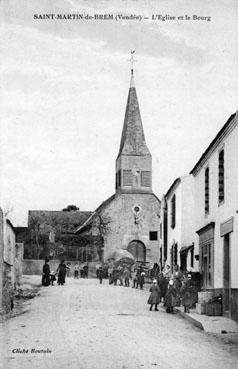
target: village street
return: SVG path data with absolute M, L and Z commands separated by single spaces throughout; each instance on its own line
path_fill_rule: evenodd
M 27 311 L 5 322 L 1 328 L 0 334 L 2 341 L 4 357 L 3 369 L 53 368 L 58 369 L 64 368 L 79 369 L 124 369 L 147 368 L 180 369 L 184 368 L 233 369 L 237 364 L 237 356 L 229 352 L 227 347 L 220 341 L 195 327 L 185 320 L 176 315 L 167 314 L 163 308 L 159 306 L 159 312 L 149 311 L 149 307 L 146 303 L 150 292 L 117 286 L 109 286 L 108 281 L 104 280 L 102 285 L 95 279 L 85 279 L 74 280 L 70 278 L 66 280 L 66 286 L 42 287 L 39 296 L 27 302 Z M 32 348 L 38 350 L 44 349 L 52 352 L 44 353 L 31 353 Z M 27 353 L 13 353 L 14 349 L 28 350 Z

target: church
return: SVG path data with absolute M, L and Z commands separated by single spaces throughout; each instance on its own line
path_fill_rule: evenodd
M 133 69 L 131 69 L 131 78 L 120 145 L 115 167 L 115 193 L 101 204 L 83 225 L 77 229 L 76 234 L 90 233 L 96 235 L 101 225 L 104 229 L 103 235 L 103 244 L 102 261 L 106 261 L 113 257 L 116 251 L 125 250 L 133 255 L 136 261 L 149 263 L 153 265 L 155 262 L 159 263 L 160 259 L 160 210 L 161 202 L 152 191 L 152 156 L 146 144 L 134 80 Z

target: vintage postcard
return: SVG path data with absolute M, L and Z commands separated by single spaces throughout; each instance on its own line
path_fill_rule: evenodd
M 231 369 L 236 367 L 238 355 L 238 186 L 238 112 L 238 2 L 234 0 L 47 0 L 1 0 L 0 4 L 1 28 L 1 118 L 0 165 L 0 369 L 50 368 L 93 369 L 185 368 Z

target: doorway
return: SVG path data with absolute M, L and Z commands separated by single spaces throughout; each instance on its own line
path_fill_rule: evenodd
M 128 248 L 127 248 L 129 252 L 133 255 L 136 261 L 141 262 L 145 262 L 146 260 L 146 250 L 145 245 L 140 241 L 136 240 L 129 242 Z

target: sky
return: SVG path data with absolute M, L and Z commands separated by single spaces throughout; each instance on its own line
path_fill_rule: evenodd
M 237 30 L 238 2 L 234 0 L 205 1 L 147 0 L 110 0 L 105 1 L 81 0 L 0 0 L 1 28 L 1 77 L 0 198 L 1 206 L 15 226 L 26 226 L 28 210 L 60 210 L 69 204 L 75 204 L 82 210 L 92 210 L 115 192 L 115 161 L 118 153 L 130 80 L 130 51 L 135 50 L 134 76 L 146 140 L 153 159 L 153 191 L 161 199 L 176 177 L 188 174 L 219 130 L 238 107 L 238 39 Z M 43 14 L 81 14 L 85 15 L 104 14 L 113 14 L 113 20 L 76 20 L 38 19 Z M 116 15 L 141 15 L 141 20 L 116 20 Z M 167 16 L 168 20 L 153 19 L 153 15 Z M 205 18 L 199 20 L 192 16 Z

